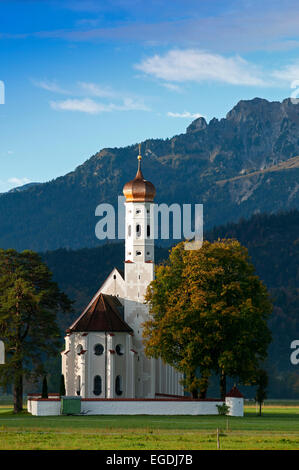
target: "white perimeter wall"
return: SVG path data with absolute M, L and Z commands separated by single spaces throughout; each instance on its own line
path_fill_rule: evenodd
M 216 404 L 223 404 L 223 402 L 208 402 L 172 400 L 151 400 L 144 400 L 140 401 L 136 400 L 132 401 L 93 401 L 85 400 L 81 402 L 81 411 L 87 414 L 94 415 L 136 415 L 140 414 L 151 415 L 201 415 L 218 414 Z
M 217 415 L 218 411 L 216 405 L 224 403 L 220 401 L 162 400 L 86 400 L 82 399 L 81 404 L 81 412 L 85 414 L 94 415 L 138 415 L 142 414 L 149 415 Z M 27 408 L 30 413 L 37 416 L 60 415 L 60 400 L 42 400 L 33 398 L 28 400 Z
M 60 415 L 60 412 L 61 404 L 60 400 L 54 400 L 48 399 L 42 400 L 28 399 L 27 404 L 27 409 L 32 415 L 39 416 L 47 416 Z
M 222 405 L 223 401 L 208 401 L 186 400 L 95 400 L 81 399 L 81 412 L 87 415 L 181 415 L 218 415 L 217 405 Z M 60 400 L 51 399 L 43 400 L 33 398 L 28 400 L 27 409 L 32 415 L 41 416 L 60 415 Z M 227 396 L 226 402 L 230 407 L 229 416 L 243 416 L 244 399 L 229 398 Z

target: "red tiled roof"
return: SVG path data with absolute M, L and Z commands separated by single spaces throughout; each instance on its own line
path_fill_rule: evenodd
M 92 331 L 119 332 L 132 332 L 132 330 L 121 317 L 120 312 L 122 305 L 118 299 L 114 296 L 100 293 L 88 307 L 83 312 L 77 320 L 73 323 L 69 329 L 72 332 L 88 332 Z
M 227 395 L 226 393 L 226 397 L 243 398 L 244 398 L 244 397 L 240 391 L 238 390 L 236 386 L 234 386 L 230 391 Z

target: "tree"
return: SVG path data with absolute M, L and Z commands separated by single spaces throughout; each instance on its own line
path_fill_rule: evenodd
M 60 346 L 60 332 L 56 322 L 56 312 L 61 311 L 65 312 L 71 310 L 71 303 L 65 294 L 60 291 L 56 283 L 52 281 L 52 275 L 37 253 L 27 250 L 19 253 L 14 250 L 0 250 L 0 335 L 5 342 L 7 354 L 6 363 L 0 370 L 0 385 L 6 385 L 12 382 L 14 393 L 14 412 L 20 412 L 23 407 L 23 378 L 35 380 L 46 373 L 43 363 L 46 357 L 56 355 Z
M 48 391 L 47 378 L 48 377 L 44 376 L 42 384 L 42 398 L 46 398 L 47 400 L 48 396 Z
M 224 399 L 226 392 L 226 379 L 227 375 L 239 378 L 240 383 L 248 384 L 252 382 L 260 361 L 266 357 L 271 337 L 267 324 L 267 319 L 273 309 L 266 288 L 255 273 L 253 265 L 249 261 L 247 250 L 237 240 L 219 240 L 213 243 L 205 242 L 200 250 L 185 250 L 183 242 L 173 248 L 167 263 L 157 268 L 156 278 L 150 285 L 147 292 L 146 301 L 150 304 L 151 319 L 144 324 L 144 335 L 145 351 L 148 356 L 160 357 L 185 375 L 184 386 L 196 398 L 199 390 L 202 397 L 206 395 L 210 375 L 214 372 L 219 373 L 221 398 Z
M 65 375 L 61 374 L 60 381 L 60 396 L 65 396 L 66 392 L 65 387 L 65 381 L 64 376 Z
M 255 383 L 257 385 L 255 401 L 259 404 L 259 414 L 257 415 L 261 416 L 262 414 L 262 405 L 267 396 L 268 377 L 266 371 L 262 369 L 260 369 L 257 371 Z

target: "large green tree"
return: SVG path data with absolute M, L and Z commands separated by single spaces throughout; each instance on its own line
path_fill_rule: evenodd
M 45 374 L 44 363 L 49 356 L 54 356 L 58 351 L 61 344 L 60 332 L 56 322 L 56 316 L 59 311 L 71 311 L 71 302 L 52 279 L 52 275 L 37 253 L 27 250 L 20 253 L 14 250 L 0 250 L 0 337 L 5 342 L 6 356 L 6 364 L 0 367 L 0 381 L 1 385 L 13 384 L 14 396 L 14 412 L 20 412 L 23 407 L 23 377 L 34 380 Z
M 268 346 L 271 340 L 271 334 L 267 324 L 267 320 L 272 310 L 272 305 L 266 288 L 256 274 L 254 268 L 249 259 L 247 250 L 237 240 L 220 240 L 214 243 L 204 242 L 200 250 L 185 250 L 183 242 L 173 248 L 167 263 L 157 268 L 155 280 L 150 284 L 146 299 L 150 306 L 151 318 L 144 324 L 144 339 L 146 355 L 153 357 L 160 357 L 185 375 L 184 384 L 187 391 L 191 392 L 193 397 L 197 397 L 200 389 L 200 397 L 206 397 L 209 379 L 211 373 L 217 373 L 220 378 L 220 394 L 223 399 L 226 393 L 226 376 L 236 377 L 243 384 L 252 384 L 260 362 L 266 358 Z

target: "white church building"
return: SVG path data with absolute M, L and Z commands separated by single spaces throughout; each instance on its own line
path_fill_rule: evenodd
M 125 224 L 126 230 L 124 272 L 114 268 L 77 320 L 67 330 L 65 340 L 65 349 L 62 353 L 62 373 L 65 379 L 66 396 L 78 395 L 86 399 L 118 398 L 151 399 L 172 396 L 184 396 L 184 391 L 180 382 L 182 375 L 161 360 L 146 357 L 142 338 L 143 324 L 148 318 L 149 307 L 144 300 L 148 285 L 154 278 L 154 206 L 155 188 L 152 183 L 144 179 L 141 169 L 141 156 L 138 154 L 138 169 L 135 178 L 124 186 L 123 191 L 125 198 Z

